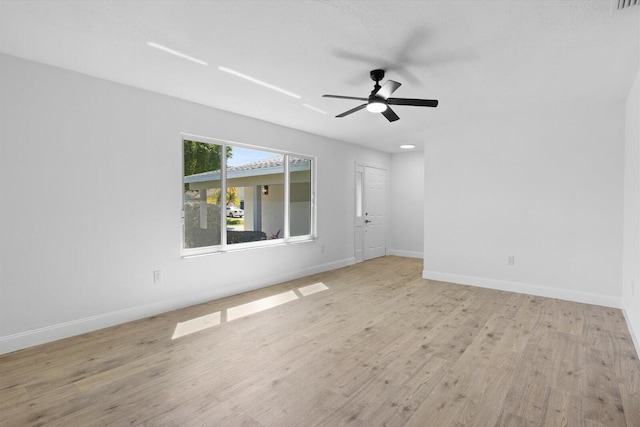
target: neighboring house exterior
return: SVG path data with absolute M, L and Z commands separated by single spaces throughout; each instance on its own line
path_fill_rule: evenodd
M 284 237 L 284 216 L 285 202 L 284 198 L 285 172 L 284 154 L 241 165 L 227 167 L 227 187 L 235 187 L 238 194 L 243 195 L 244 207 L 244 231 L 263 231 L 268 237 L 273 236 Z M 290 216 L 290 236 L 308 235 L 311 231 L 311 159 L 289 157 L 289 174 L 290 196 L 289 204 Z M 207 228 L 207 204 L 203 203 L 212 192 L 221 188 L 221 170 L 191 175 L 184 177 L 184 183 L 188 185 L 186 191 L 198 190 L 200 195 L 200 228 Z

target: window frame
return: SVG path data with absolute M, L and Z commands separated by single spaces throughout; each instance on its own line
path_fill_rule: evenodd
M 310 241 L 317 239 L 317 206 L 316 202 L 317 160 L 316 156 L 250 144 L 216 138 L 202 136 L 185 133 L 180 133 L 181 151 L 181 177 L 180 181 L 181 187 L 180 195 L 181 229 L 181 256 L 185 258 L 189 257 L 277 246 Z M 194 248 L 185 248 L 185 207 L 184 184 L 184 140 L 220 145 L 222 156 L 220 170 L 220 190 L 226 192 L 227 188 L 227 162 L 226 153 L 227 147 L 236 147 L 256 150 L 283 155 L 283 185 L 284 189 L 283 200 L 283 234 L 282 238 L 238 243 L 228 244 L 226 229 L 226 205 L 222 203 L 220 231 L 221 236 L 219 245 L 206 246 Z M 297 236 L 290 236 L 290 192 L 291 188 L 290 175 L 290 161 L 292 157 L 310 161 L 310 230 L 309 234 Z

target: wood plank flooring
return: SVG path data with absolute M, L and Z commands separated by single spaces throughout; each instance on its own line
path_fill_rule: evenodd
M 324 426 L 583 426 L 587 427 L 640 426 L 640 365 L 620 310 L 421 279 L 422 260 L 385 257 L 310 277 L 0 356 L 0 425 L 7 426 Z

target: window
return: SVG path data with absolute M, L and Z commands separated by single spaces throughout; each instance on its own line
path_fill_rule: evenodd
M 361 219 L 362 215 L 362 202 L 363 196 L 362 198 L 363 176 L 363 171 L 357 169 L 356 174 L 356 217 Z
M 315 160 L 311 157 L 267 149 L 248 147 L 224 141 L 183 135 L 183 255 L 192 255 L 247 247 L 266 246 L 278 243 L 312 239 L 314 226 L 314 193 L 313 168 Z
M 231 195 L 227 201 L 227 205 L 242 207 L 244 217 L 233 224 L 228 224 L 227 228 L 228 244 L 245 243 L 249 241 L 284 239 L 284 155 L 271 152 L 240 147 L 232 147 L 232 155 L 227 161 L 227 194 Z M 238 195 L 232 200 L 234 194 Z
M 311 159 L 289 156 L 289 184 L 290 188 L 289 195 L 289 214 L 290 220 L 289 224 L 291 236 L 303 236 L 311 234 L 311 217 L 312 209 L 311 198 L 312 200 Z

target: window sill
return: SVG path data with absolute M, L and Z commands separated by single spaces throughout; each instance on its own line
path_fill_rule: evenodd
M 194 249 L 192 253 L 183 253 L 181 256 L 182 259 L 196 258 L 206 256 L 248 251 L 259 249 L 278 247 L 306 243 L 315 242 L 319 239 L 316 237 L 311 237 L 309 238 L 294 238 L 287 241 L 283 239 L 278 239 L 272 242 L 271 240 L 261 242 L 257 245 L 255 242 L 249 243 L 240 243 L 214 249 L 210 248 L 200 250 Z

